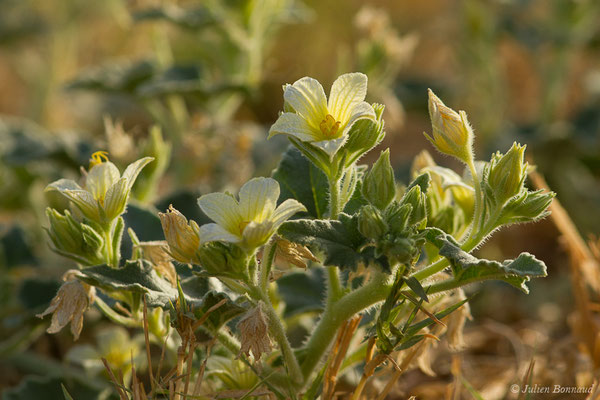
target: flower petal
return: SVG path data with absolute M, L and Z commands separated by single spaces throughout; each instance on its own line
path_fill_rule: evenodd
M 86 179 L 85 187 L 93 196 L 97 200 L 103 200 L 109 188 L 120 179 L 120 173 L 117 167 L 111 162 L 103 162 L 92 167 L 88 173 Z
M 112 220 L 122 214 L 125 210 L 130 191 L 129 188 L 128 181 L 124 176 L 108 189 L 104 201 L 103 206 L 108 220 Z
M 288 199 L 278 206 L 273 215 L 272 220 L 274 224 L 274 228 L 276 228 L 296 213 L 303 211 L 307 211 L 305 206 L 299 202 L 293 199 Z
M 85 190 L 66 190 L 61 192 L 78 207 L 85 216 L 91 220 L 98 222 L 101 222 L 100 212 L 97 201 L 93 197 L 91 193 Z
M 245 228 L 243 232 L 243 241 L 245 245 L 251 248 L 255 248 L 265 244 L 275 231 L 273 222 L 271 221 L 258 222 L 252 221 Z
M 331 160 L 335 154 L 343 145 L 347 139 L 347 135 L 345 135 L 337 139 L 318 141 L 320 142 L 313 142 L 311 143 L 326 152 Z
M 311 127 L 307 121 L 300 115 L 293 113 L 286 112 L 281 114 L 277 120 L 269 130 L 269 138 L 277 134 L 285 134 L 293 136 L 302 141 L 313 141 L 321 133 L 315 128 Z
M 229 232 L 219 225 L 214 223 L 211 223 L 200 226 L 200 233 L 201 243 L 216 241 L 221 241 L 233 243 L 237 243 L 241 242 L 241 238 Z
M 319 129 L 319 125 L 328 113 L 326 97 L 322 86 L 316 79 L 305 77 L 298 80 L 292 85 L 286 86 L 284 92 L 284 101 L 298 113 L 304 117 L 313 129 Z
M 137 177 L 143 168 L 149 163 L 155 159 L 152 157 L 145 157 L 138 160 L 128 165 L 123 173 L 122 177 L 127 178 L 127 189 L 131 189 Z
M 243 221 L 253 221 L 260 222 L 270 218 L 276 206 L 277 200 L 279 198 L 280 190 L 278 182 L 271 178 L 258 177 L 252 179 L 243 185 L 239 193 L 239 209 Z
M 358 120 L 364 119 L 368 119 L 375 120 L 376 116 L 375 112 L 371 104 L 363 101 L 357 104 L 353 109 L 350 116 L 348 123 L 341 129 L 344 129 L 343 135 L 345 135 Z
M 64 192 L 66 190 L 83 190 L 75 181 L 68 179 L 60 179 L 54 182 L 53 182 L 47 186 L 45 190 L 47 191 L 56 190 L 60 192 Z
M 334 118 L 339 121 L 344 125 L 349 121 L 355 107 L 365 99 L 367 91 L 367 75 L 360 73 L 350 73 L 339 76 L 332 86 L 327 108 Z
M 237 233 L 240 229 L 242 218 L 240 214 L 238 202 L 230 195 L 222 193 L 212 193 L 201 196 L 198 200 L 198 205 L 207 216 L 228 231 Z

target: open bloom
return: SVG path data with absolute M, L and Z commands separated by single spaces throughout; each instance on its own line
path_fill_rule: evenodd
M 61 179 L 50 184 L 45 190 L 56 190 L 67 198 L 89 219 L 101 223 L 108 223 L 123 213 L 125 209 L 131 189 L 138 175 L 147 163 L 152 161 L 153 157 L 145 157 L 129 165 L 121 175 L 117 167 L 103 156 L 106 160 L 102 161 L 101 157 L 93 157 L 90 169 L 85 178 L 84 188 L 70 179 Z
M 331 158 L 345 142 L 348 134 L 355 122 L 361 119 L 370 119 L 375 120 L 376 115 L 372 106 L 364 101 L 367 90 L 367 76 L 361 73 L 348 73 L 341 76 L 333 83 L 328 101 L 325 95 L 323 87 L 317 80 L 307 77 L 301 78 L 293 84 L 284 86 L 284 98 L 286 111 L 281 114 L 269 132 L 269 137 L 278 134 L 285 134 L 296 138 L 304 142 L 309 142 L 325 151 Z
M 266 243 L 280 225 L 298 211 L 307 211 L 304 206 L 296 200 L 288 199 L 277 207 L 276 205 L 280 190 L 278 182 L 271 178 L 253 178 L 241 187 L 239 194 L 239 201 L 231 195 L 223 193 L 213 193 L 201 196 L 197 202 L 204 213 L 216 223 L 206 224 L 200 227 L 200 237 L 202 242 L 221 241 L 241 244 L 249 248 L 254 248 Z

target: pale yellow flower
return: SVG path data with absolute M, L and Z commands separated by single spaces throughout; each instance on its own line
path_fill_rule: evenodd
M 73 180 L 63 179 L 54 182 L 47 186 L 46 190 L 56 190 L 71 201 L 88 219 L 101 223 L 107 223 L 122 214 L 125 210 L 131 189 L 138 175 L 147 163 L 152 161 L 153 157 L 145 157 L 129 165 L 121 175 L 117 167 L 106 158 L 105 152 L 97 152 L 92 160 L 90 169 L 85 178 L 85 184 L 83 188 Z
M 202 196 L 198 199 L 198 203 L 203 212 L 216 223 L 203 224 L 200 228 L 200 237 L 202 242 L 221 241 L 241 244 L 249 248 L 255 248 L 266 243 L 281 224 L 297 212 L 307 210 L 302 204 L 293 199 L 288 199 L 277 207 L 277 201 L 280 194 L 279 183 L 274 178 L 253 178 L 241 187 L 239 194 L 239 202 L 234 196 L 223 193 L 213 193 Z
M 284 134 L 314 145 L 325 151 L 331 158 L 347 140 L 348 133 L 356 121 L 363 119 L 375 120 L 376 116 L 373 107 L 365 101 L 367 89 L 367 76 L 361 73 L 349 73 L 339 76 L 332 86 L 329 99 L 327 99 L 322 86 L 317 80 L 307 77 L 301 78 L 293 84 L 284 86 L 284 92 L 285 110 L 271 128 L 269 132 L 269 137 L 278 134 Z

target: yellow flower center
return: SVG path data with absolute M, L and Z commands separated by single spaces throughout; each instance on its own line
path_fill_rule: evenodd
M 89 168 L 90 169 L 96 165 L 109 161 L 108 156 L 108 152 L 104 151 L 97 151 L 92 154 L 91 157 L 90 161 Z
M 249 221 L 241 221 L 238 226 L 240 234 L 241 235 L 243 234 L 245 227 L 251 222 Z
M 324 120 L 320 123 L 320 129 L 324 136 L 328 138 L 331 138 L 335 136 L 342 122 L 336 120 L 331 114 L 327 114 Z

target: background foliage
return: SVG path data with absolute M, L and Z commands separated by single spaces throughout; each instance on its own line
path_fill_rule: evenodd
M 477 154 L 484 159 L 497 149 L 506 151 L 514 140 L 527 143 L 530 160 L 545 177 L 583 236 L 600 233 L 600 26 L 600 3 L 592 0 L 426 1 L 419 2 L 250 0 L 210 1 L 66 1 L 2 0 L 0 6 L 0 287 L 0 386 L 6 399 L 29 398 L 23 392 L 45 390 L 63 399 L 58 377 L 71 378 L 70 392 L 76 400 L 103 385 L 105 381 L 88 381 L 79 369 L 62 361 L 73 344 L 69 334 L 45 335 L 46 322 L 33 317 L 45 308 L 60 284 L 59 277 L 71 266 L 49 251 L 43 227 L 47 225 L 44 208 L 61 200 L 43 195 L 44 185 L 61 177 L 75 178 L 96 149 L 108 149 L 111 159 L 121 167 L 146 154 L 161 157 L 143 173 L 133 195 L 138 202 L 126 214 L 126 225 L 133 227 L 143 241 L 163 239 L 156 210 L 164 211 L 170 203 L 197 223 L 207 222 L 194 201 L 200 194 L 225 189 L 236 191 L 250 176 L 270 174 L 287 144 L 283 139 L 264 140 L 281 107 L 281 84 L 312 75 L 327 86 L 339 73 L 360 70 L 369 76 L 369 101 L 385 103 L 386 137 L 380 148 L 391 147 L 396 176 L 408 184 L 411 159 L 428 144 L 420 133 L 429 130 L 426 89 L 430 86 L 449 106 L 467 111 L 477 134 Z M 535 225 L 511 227 L 478 251 L 482 258 L 506 259 L 528 250 L 548 264 L 549 278 L 528 283 L 532 294 L 527 298 L 504 286 L 492 286 L 471 301 L 477 323 L 466 326 L 471 345 L 464 355 L 463 374 L 482 393 L 492 393 L 494 381 L 503 382 L 520 373 L 532 356 L 540 356 L 536 369 L 539 379 L 560 379 L 563 384 L 589 381 L 592 361 L 583 361 L 561 351 L 577 342 L 577 324 L 566 324 L 578 301 L 569 284 L 573 271 L 566 268 L 570 260 L 551 219 Z M 436 398 L 435 387 L 456 379 L 448 354 L 436 354 L 435 379 L 415 371 L 401 389 Z M 107 323 L 92 311 L 80 341 L 98 344 L 94 332 Z M 318 306 L 302 303 L 303 292 L 287 299 L 286 316 Z M 303 277 L 308 287 L 319 282 L 319 271 Z M 318 214 L 325 206 L 317 200 L 308 214 Z M 437 162 L 456 167 L 454 161 L 436 155 Z

